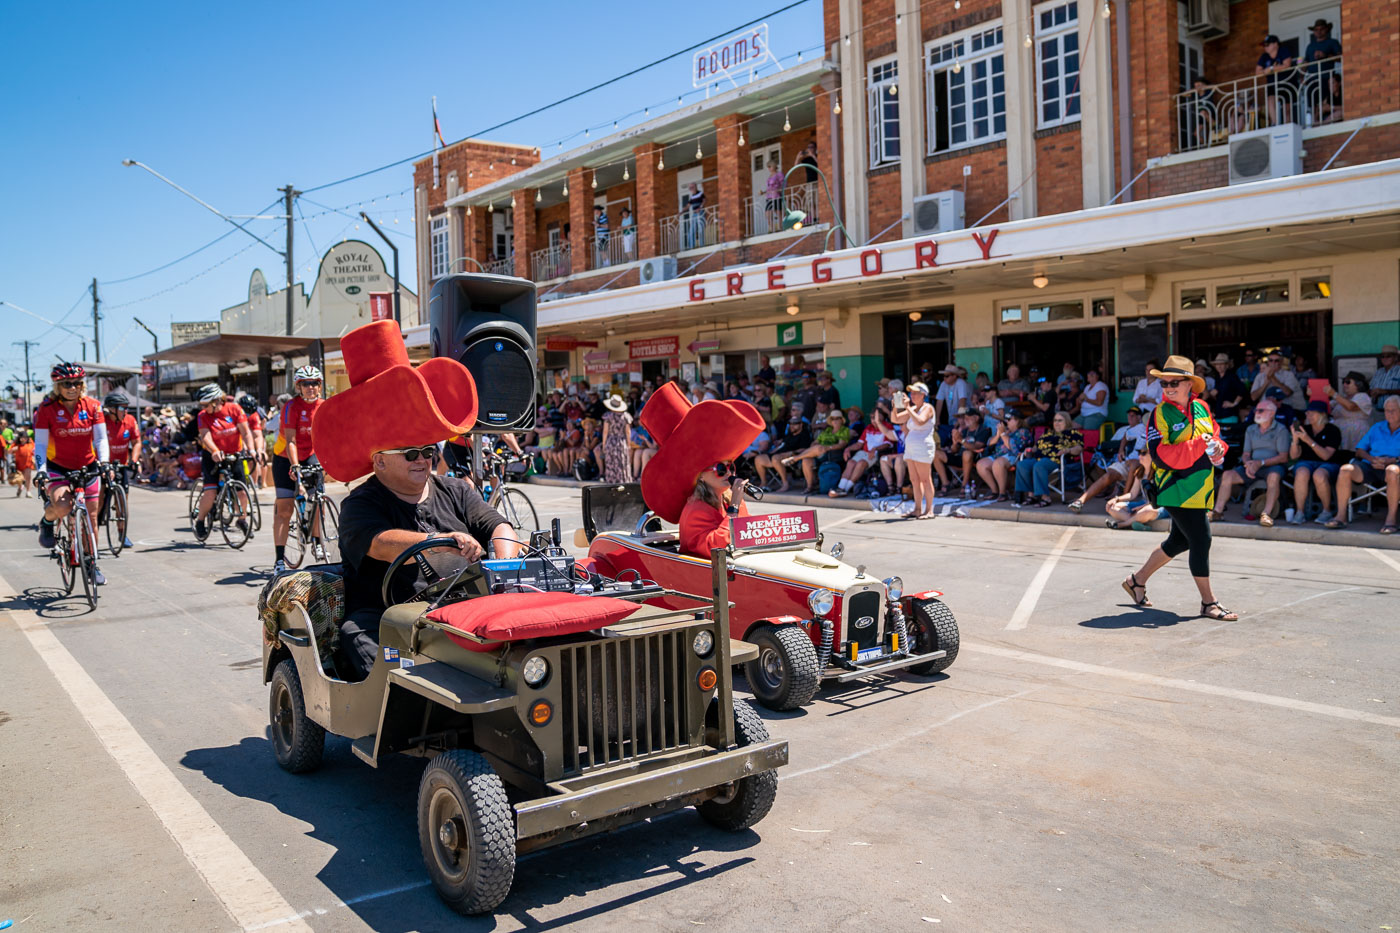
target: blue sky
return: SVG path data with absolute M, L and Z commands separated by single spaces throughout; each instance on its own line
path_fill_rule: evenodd
M 220 309 L 243 300 L 251 270 L 262 267 L 273 289 L 285 282 L 280 257 L 122 158 L 141 160 L 227 214 L 267 213 L 283 184 L 309 188 L 421 152 L 431 144 L 431 96 L 449 143 L 780 8 L 791 0 L 686 4 L 617 0 L 607 5 L 550 2 L 424 6 L 361 3 L 121 4 L 10 4 L 0 41 L 6 73 L 0 100 L 0 205 L 0 299 L 85 333 L 92 356 L 90 280 L 100 280 L 103 361 L 135 365 L 152 340 L 132 322 L 138 316 L 168 343 L 170 321 L 213 320 Z M 649 105 L 662 111 L 691 90 L 688 55 L 576 101 L 488 134 L 486 138 L 537 145 L 552 156 L 560 139 Z M 403 278 L 414 289 L 410 165 L 306 196 L 355 215 L 362 200 L 400 246 Z M 45 378 L 55 356 L 79 357 L 80 338 L 0 305 L 0 385 L 22 371 L 22 351 L 11 340 L 38 339 L 30 367 Z M 298 279 L 310 283 L 320 254 L 343 236 L 375 237 L 349 219 L 303 201 L 294 250 Z M 769 19 L 772 45 L 787 65 L 821 47 L 821 0 L 809 0 Z M 257 220 L 249 227 L 280 248 L 285 235 L 280 220 Z M 230 230 L 232 235 L 170 268 L 121 283 L 197 248 Z M 425 8 L 443 12 L 435 23 L 423 18 Z

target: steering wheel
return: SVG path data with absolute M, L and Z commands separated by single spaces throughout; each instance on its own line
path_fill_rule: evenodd
M 381 585 L 381 599 L 386 608 L 398 604 L 390 600 L 390 587 L 393 577 L 406 563 L 425 551 L 444 548 L 456 551 L 459 547 L 454 539 L 445 537 L 430 537 L 407 548 L 392 561 L 387 569 Z M 440 578 L 417 590 L 405 602 L 410 602 L 422 599 L 430 599 L 446 591 L 456 575 L 452 574 Z

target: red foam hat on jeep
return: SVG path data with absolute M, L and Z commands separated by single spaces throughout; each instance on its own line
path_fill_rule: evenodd
M 385 319 L 358 327 L 345 335 L 340 344 L 351 388 L 330 397 L 317 409 L 312 425 L 314 451 L 326 473 L 338 481 L 349 482 L 373 471 L 371 455 L 380 450 L 429 445 L 472 430 L 479 406 L 472 374 L 459 362 L 446 358 L 431 358 L 416 368 L 411 364 L 397 323 Z
M 692 406 L 674 382 L 667 382 L 644 405 L 639 420 L 660 448 L 642 473 L 641 486 L 645 504 L 664 520 L 676 524 L 701 472 L 718 462 L 733 460 L 743 452 L 764 427 L 764 421 L 756 408 L 749 402 L 706 400 Z

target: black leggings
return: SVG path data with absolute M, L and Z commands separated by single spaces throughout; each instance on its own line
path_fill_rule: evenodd
M 1206 509 L 1175 507 L 1166 507 L 1172 521 L 1171 530 L 1161 549 L 1170 559 L 1189 549 L 1189 566 L 1192 577 L 1209 577 L 1209 554 L 1211 543 L 1211 530 Z

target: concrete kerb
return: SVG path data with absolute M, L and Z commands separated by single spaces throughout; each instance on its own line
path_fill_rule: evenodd
M 1241 523 L 1233 518 L 1211 525 L 1214 537 L 1285 541 L 1297 543 L 1335 545 L 1400 550 L 1400 535 L 1383 536 L 1372 530 L 1328 530 L 1315 525 L 1289 526 L 1281 521 L 1269 530 L 1254 523 Z M 1058 506 L 1051 509 L 1017 509 L 1000 506 L 985 506 L 968 510 L 968 517 L 977 519 L 1051 525 L 1104 528 L 1105 517 L 1101 503 L 1096 511 L 1089 506 L 1084 513 L 1077 515 Z M 869 500 L 784 493 L 768 493 L 762 502 L 767 503 L 813 508 L 817 507 L 871 512 Z M 578 488 L 590 484 L 563 477 L 531 475 L 528 482 L 539 485 Z M 1168 534 L 1169 522 L 1159 520 L 1150 527 L 1153 533 Z

